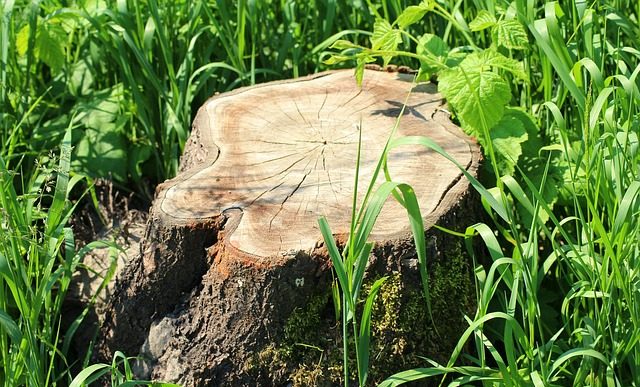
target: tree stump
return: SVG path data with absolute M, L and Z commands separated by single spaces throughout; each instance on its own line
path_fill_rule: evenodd
M 359 195 L 361 199 L 392 127 L 406 102 L 397 135 L 426 135 L 438 143 L 472 174 L 476 174 L 480 158 L 478 145 L 450 122 L 434 85 L 414 85 L 410 74 L 366 70 L 362 87 L 357 87 L 352 71 L 334 71 L 289 81 L 268 83 L 214 96 L 198 111 L 177 177 L 158 186 L 141 252 L 123 272 L 109 306 L 99 341 L 100 354 L 107 359 L 117 350 L 142 357 L 136 368 L 142 376 L 182 383 L 187 386 L 218 385 L 276 385 L 321 383 L 341 374 L 330 362 L 340 358 L 340 344 L 331 299 L 331 265 L 317 225 L 318 216 L 326 216 L 339 241 L 349 229 L 359 133 L 362 129 Z M 432 228 L 435 223 L 462 229 L 475 220 L 477 205 L 466 179 L 456 167 L 433 151 L 410 146 L 392 151 L 388 161 L 392 179 L 414 186 L 424 218 L 429 247 L 435 327 L 419 312 L 426 327 L 396 328 L 391 336 L 379 340 L 379 348 L 392 348 L 390 354 L 408 358 L 407 349 L 427 357 L 446 356 L 464 327 L 463 314 L 472 311 L 474 299 L 470 265 L 458 241 Z M 397 273 L 397 282 L 389 281 L 402 294 L 382 294 L 373 319 L 374 331 L 384 335 L 386 325 L 398 325 L 408 306 L 421 302 L 417 265 L 405 210 L 390 198 L 379 218 L 372 237 L 377 242 L 366 272 L 369 280 L 386 273 Z M 408 336 L 413 329 L 427 332 L 415 343 L 406 338 L 402 349 L 394 336 L 403 329 Z M 316 370 L 301 358 L 315 358 Z M 296 359 L 295 350 L 307 351 Z M 373 354 L 372 369 L 379 362 Z M 411 291 L 415 301 L 406 301 Z M 389 321 L 376 325 L 386 315 Z

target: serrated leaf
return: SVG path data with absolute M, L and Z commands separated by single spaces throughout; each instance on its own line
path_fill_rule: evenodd
M 416 54 L 429 57 L 445 66 L 446 64 L 449 48 L 447 44 L 442 39 L 436 35 L 427 33 L 420 37 L 416 50 Z M 442 67 L 426 61 L 421 61 L 420 74 L 425 76 L 427 78 L 433 73 L 440 69 Z
M 384 19 L 377 19 L 374 25 L 373 35 L 371 36 L 372 50 L 389 51 L 395 51 L 402 40 L 400 30 L 394 29 L 388 21 Z M 383 59 L 385 67 L 389 63 L 391 56 L 383 56 Z
M 512 109 L 507 109 L 501 120 L 490 130 L 490 134 L 497 160 L 496 160 L 499 170 L 500 175 L 513 175 L 517 163 L 522 153 L 522 145 L 528 138 L 528 134 L 522 121 L 516 116 L 510 113 Z
M 409 6 L 400 14 L 396 20 L 397 25 L 401 28 L 405 29 L 411 25 L 419 21 L 424 17 L 426 13 L 433 9 L 433 5 L 429 2 L 424 2 L 419 5 L 415 6 Z
M 495 27 L 495 32 L 497 36 L 497 44 L 505 47 L 509 49 L 520 50 L 526 49 L 529 43 L 526 31 L 523 25 L 515 19 L 510 20 L 501 20 Z
M 474 32 L 483 30 L 487 28 L 493 27 L 497 21 L 494 15 L 490 13 L 486 10 L 481 10 L 478 14 L 474 20 L 469 23 L 469 28 Z
M 504 70 L 523 80 L 528 79 L 522 63 L 516 60 L 505 56 L 496 51 L 491 49 L 487 49 L 480 52 L 469 55 L 459 64 L 469 70 L 478 69 L 485 69 L 489 67 Z
M 43 24 L 38 29 L 36 36 L 36 56 L 50 67 L 53 73 L 59 72 L 63 67 L 65 59 L 64 48 L 63 43 L 65 43 L 67 35 L 62 27 L 58 24 Z
M 484 129 L 489 129 L 498 123 L 503 115 L 505 105 L 511 98 L 511 91 L 508 83 L 496 73 L 492 72 L 488 66 L 473 66 L 483 62 L 475 58 L 479 54 L 470 54 L 455 68 L 441 72 L 439 76 L 439 90 L 456 110 L 463 123 L 473 130 L 473 134 L 479 137 Z

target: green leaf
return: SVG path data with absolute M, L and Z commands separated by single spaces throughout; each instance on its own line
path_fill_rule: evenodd
M 470 54 L 459 64 L 470 71 L 474 70 L 478 71 L 481 69 L 485 70 L 489 67 L 503 70 L 510 73 L 521 80 L 527 80 L 527 75 L 524 70 L 523 63 L 514 59 L 507 57 L 492 49 L 488 49 L 481 52 Z
M 71 94 L 75 96 L 88 95 L 92 89 L 94 78 L 92 72 L 87 64 L 87 59 L 81 59 L 72 65 L 71 70 L 71 75 L 68 82 L 68 87 Z
M 483 128 L 490 129 L 502 118 L 505 104 L 511 99 L 511 91 L 508 83 L 497 74 L 490 71 L 470 70 L 461 65 L 451 70 L 441 72 L 439 76 L 439 90 L 447 99 L 450 104 L 454 107 L 464 124 L 476 131 L 475 135 L 479 136 Z
M 554 157 L 551 158 L 551 164 L 548 169 L 547 175 L 543 186 L 544 173 L 546 166 L 548 153 L 540 154 L 544 147 L 545 143 L 541 137 L 540 130 L 530 115 L 519 109 L 509 109 L 510 115 L 518 118 L 523 124 L 528 136 L 527 141 L 522 144 L 522 154 L 518 164 L 519 167 L 523 173 L 523 178 L 529 179 L 531 183 L 539 189 L 542 197 L 547 205 L 552 209 L 557 200 L 559 192 L 558 188 L 565 185 L 563 176 L 565 168 L 558 165 L 558 153 L 554 151 Z M 532 218 L 531 214 L 519 208 L 519 211 L 522 216 L 523 222 L 526 226 L 530 226 Z M 548 219 L 548 215 L 546 211 L 540 210 L 538 217 L 545 223 Z M 525 189 L 527 196 L 534 197 L 529 189 Z
M 341 255 L 339 251 L 328 223 L 325 217 L 320 217 L 318 220 L 319 227 L 322 235 L 335 271 L 338 278 L 338 281 L 342 290 L 343 294 L 348 295 L 351 293 L 350 285 Z M 342 306 L 348 311 L 353 311 L 353 306 L 350 297 L 346 296 L 348 304 Z
M 484 129 L 490 129 L 499 122 L 503 115 L 504 107 L 511 99 L 511 90 L 508 82 L 497 73 L 491 70 L 499 69 L 509 72 L 519 78 L 527 79 L 521 62 L 506 57 L 494 50 L 483 50 L 485 51 L 470 54 L 456 67 L 442 72 L 439 77 L 439 90 L 456 110 L 467 129 L 471 131 L 473 135 L 480 137 Z
M 69 386 L 72 387 L 81 387 L 87 385 L 103 376 L 104 375 L 109 373 L 111 367 L 107 364 L 94 364 L 84 369 L 74 378 Z
M 448 45 L 439 37 L 436 35 L 427 33 L 421 36 L 419 40 L 419 43 L 416 49 L 416 53 L 421 56 L 426 56 L 433 59 L 433 60 L 442 64 L 442 66 L 425 61 L 421 61 L 420 73 L 425 75 L 427 78 L 432 74 L 439 70 L 446 65 L 449 49 Z
M 84 4 L 82 8 L 91 16 L 97 16 L 104 11 L 108 9 L 108 5 L 106 1 L 104 0 L 87 0 Z
M 71 143 L 72 135 L 71 124 L 67 129 L 60 145 L 60 152 L 55 189 L 53 197 L 53 201 L 49 209 L 46 221 L 46 235 L 52 236 L 61 231 L 61 226 L 63 226 L 63 220 L 65 213 L 65 208 L 68 203 L 68 192 L 70 172 L 71 154 L 72 150 Z
M 358 55 L 356 61 L 355 76 L 358 86 L 361 86 L 364 74 L 365 67 L 367 63 L 375 62 L 375 58 L 365 53 L 361 53 L 363 54 Z
M 430 55 L 441 58 L 445 58 L 449 52 L 449 48 L 447 44 L 438 36 L 433 34 L 427 33 L 420 37 L 419 44 L 416 49 L 417 54 L 422 55 Z
M 352 292 L 351 296 L 355 305 L 359 297 L 359 293 L 364 279 L 364 274 L 367 263 L 372 249 L 375 244 L 371 242 L 366 242 L 363 249 L 359 251 L 356 261 L 354 264 L 354 268 L 352 280 Z
M 405 29 L 409 26 L 421 20 L 427 12 L 431 11 L 434 7 L 434 4 L 430 1 L 423 1 L 422 3 L 416 6 L 409 6 L 400 14 L 396 20 L 396 23 L 400 28 Z
M 364 306 L 360 322 L 360 330 L 357 344 L 360 360 L 358 363 L 358 372 L 360 383 L 360 385 L 366 385 L 369 366 L 369 359 L 370 327 L 373 304 L 377 296 L 378 291 L 388 277 L 382 277 L 373 284 Z
M 511 20 L 502 20 L 496 25 L 494 30 L 497 37 L 497 44 L 505 47 L 509 49 L 519 50 L 523 50 L 527 48 L 529 43 L 527 33 L 523 25 L 518 20 L 513 19 Z
M 30 27 L 28 24 L 21 28 L 16 37 L 16 48 L 17 52 L 20 56 L 24 56 L 28 49 L 28 44 L 30 32 Z
M 12 318 L 4 310 L 0 310 L 0 326 L 10 337 L 13 344 L 18 345 L 22 338 L 22 334 L 18 326 Z
M 486 10 L 481 10 L 478 14 L 474 20 L 469 23 L 469 28 L 474 32 L 483 30 L 487 28 L 493 27 L 497 21 L 494 15 L 490 13 Z
M 371 36 L 372 50 L 387 51 L 396 51 L 398 46 L 402 42 L 400 30 L 394 29 L 388 21 L 384 19 L 377 19 L 374 25 L 373 35 Z M 384 65 L 387 66 L 392 56 L 383 56 Z
M 129 155 L 129 170 L 131 174 L 132 179 L 137 182 L 141 181 L 142 177 L 144 176 L 143 165 L 152 155 L 153 148 L 150 144 L 138 142 L 131 144 Z
M 58 24 L 47 24 L 49 23 L 39 26 L 36 37 L 36 56 L 50 67 L 53 73 L 58 73 L 62 68 L 65 61 L 64 44 L 67 38 L 67 35 L 62 26 Z
M 333 65 L 354 59 L 350 56 L 337 54 L 333 54 L 327 59 L 323 61 L 324 64 L 329 65 Z
M 360 46 L 347 40 L 342 40 L 342 39 L 334 42 L 334 43 L 329 47 L 333 49 L 340 50 L 351 49 L 358 48 L 362 49 L 362 46 Z
M 522 144 L 528 139 L 528 135 L 523 123 L 514 115 L 510 114 L 511 110 L 509 108 L 505 113 L 501 120 L 491 129 L 490 134 L 496 154 L 498 167 L 500 171 L 500 175 L 513 175 L 515 170 L 515 166 L 522 153 Z
M 93 93 L 92 100 L 79 104 L 77 108 L 79 113 L 78 118 L 85 128 L 83 135 L 79 142 L 75 145 L 73 167 L 84 174 L 91 176 L 106 176 L 110 175 L 119 182 L 125 182 L 127 178 L 128 156 L 128 143 L 122 129 L 128 119 L 126 115 L 121 115 L 120 102 L 121 86 Z

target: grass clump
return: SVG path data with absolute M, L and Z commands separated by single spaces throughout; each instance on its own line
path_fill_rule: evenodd
M 0 197 L 0 220 L 3 230 L 0 236 L 0 328 L 0 381 L 5 385 L 32 385 L 43 386 L 54 385 L 70 380 L 68 354 L 73 335 L 84 314 L 77 317 L 70 327 L 64 327 L 62 321 L 62 306 L 72 277 L 84 254 L 99 243 L 92 243 L 76 252 L 73 232 L 66 224 L 73 211 L 73 206 L 68 199 L 68 194 L 81 178 L 70 176 L 70 130 L 63 141 L 58 165 L 53 169 L 37 169 L 28 181 L 23 181 L 23 194 L 14 189 L 16 174 L 7 168 L 5 161 L 0 156 L 0 184 L 3 193 Z

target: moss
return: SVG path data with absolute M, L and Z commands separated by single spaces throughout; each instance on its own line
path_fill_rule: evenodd
M 429 266 L 432 315 L 435 322 L 435 328 L 427 312 L 418 276 L 414 269 L 391 273 L 379 292 L 373 311 L 371 349 L 370 384 L 379 383 L 391 374 L 407 369 L 426 365 L 420 355 L 441 362 L 446 362 L 460 335 L 467 328 L 462 315 L 471 313 L 473 309 L 474 295 L 469 259 L 463 252 L 462 243 L 459 239 L 446 240 L 446 248 L 438 254 L 440 258 Z M 273 384 L 284 384 L 290 381 L 293 386 L 326 386 L 339 385 L 342 378 L 342 350 L 341 325 L 335 319 L 329 288 L 327 292 L 313 297 L 304 309 L 295 309 L 284 326 L 284 339 L 278 345 L 272 344 L 258 354 L 251 368 L 260 372 L 266 372 Z M 367 294 L 372 284 L 379 276 L 366 279 L 363 289 L 363 297 Z M 356 379 L 355 355 L 351 354 L 350 363 L 352 378 Z

